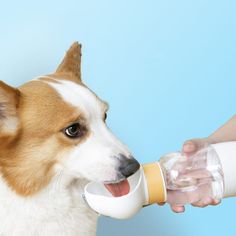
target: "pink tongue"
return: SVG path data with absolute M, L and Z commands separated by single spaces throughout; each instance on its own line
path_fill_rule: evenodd
M 118 183 L 112 184 L 104 184 L 105 186 L 108 190 L 114 197 L 118 197 L 128 194 L 130 190 L 130 186 L 128 181 L 126 180 L 124 180 Z

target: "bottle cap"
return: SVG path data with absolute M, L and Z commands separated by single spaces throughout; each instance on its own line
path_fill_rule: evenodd
M 144 164 L 143 167 L 144 172 L 148 190 L 148 194 L 149 198 L 148 200 L 149 204 L 160 203 L 162 203 L 166 202 L 167 198 L 167 196 L 165 182 L 162 170 L 161 169 L 160 165 L 157 161 L 156 163 L 152 163 Z

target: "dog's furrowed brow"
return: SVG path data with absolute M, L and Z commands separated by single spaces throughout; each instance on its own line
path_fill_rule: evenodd
M 66 121 L 65 121 L 61 124 L 61 128 L 63 128 L 73 123 L 79 122 L 84 124 L 85 126 L 86 122 L 86 119 L 82 113 L 78 114 L 74 113 L 76 114 L 72 114 L 72 115 L 67 117 Z

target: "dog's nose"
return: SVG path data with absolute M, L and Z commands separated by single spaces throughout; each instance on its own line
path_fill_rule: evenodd
M 135 173 L 140 167 L 140 165 L 138 161 L 132 157 L 128 158 L 122 154 L 120 154 L 119 157 L 120 164 L 118 169 L 121 174 L 125 177 L 127 178 L 128 177 Z

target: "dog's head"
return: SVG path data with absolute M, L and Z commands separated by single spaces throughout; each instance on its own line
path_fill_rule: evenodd
M 25 195 L 30 195 L 39 191 L 44 187 L 52 180 L 54 176 L 61 175 L 68 176 L 68 179 L 84 179 L 90 181 L 102 181 L 108 184 L 119 182 L 136 172 L 139 167 L 139 163 L 133 158 L 127 147 L 123 144 L 111 133 L 106 124 L 106 119 L 108 107 L 107 103 L 100 99 L 82 83 L 80 72 L 81 46 L 76 42 L 69 50 L 56 72 L 50 75 L 39 77 L 17 88 L 13 88 L 2 82 L 0 84 L 0 162 L 1 174 L 6 181 L 18 194 Z

